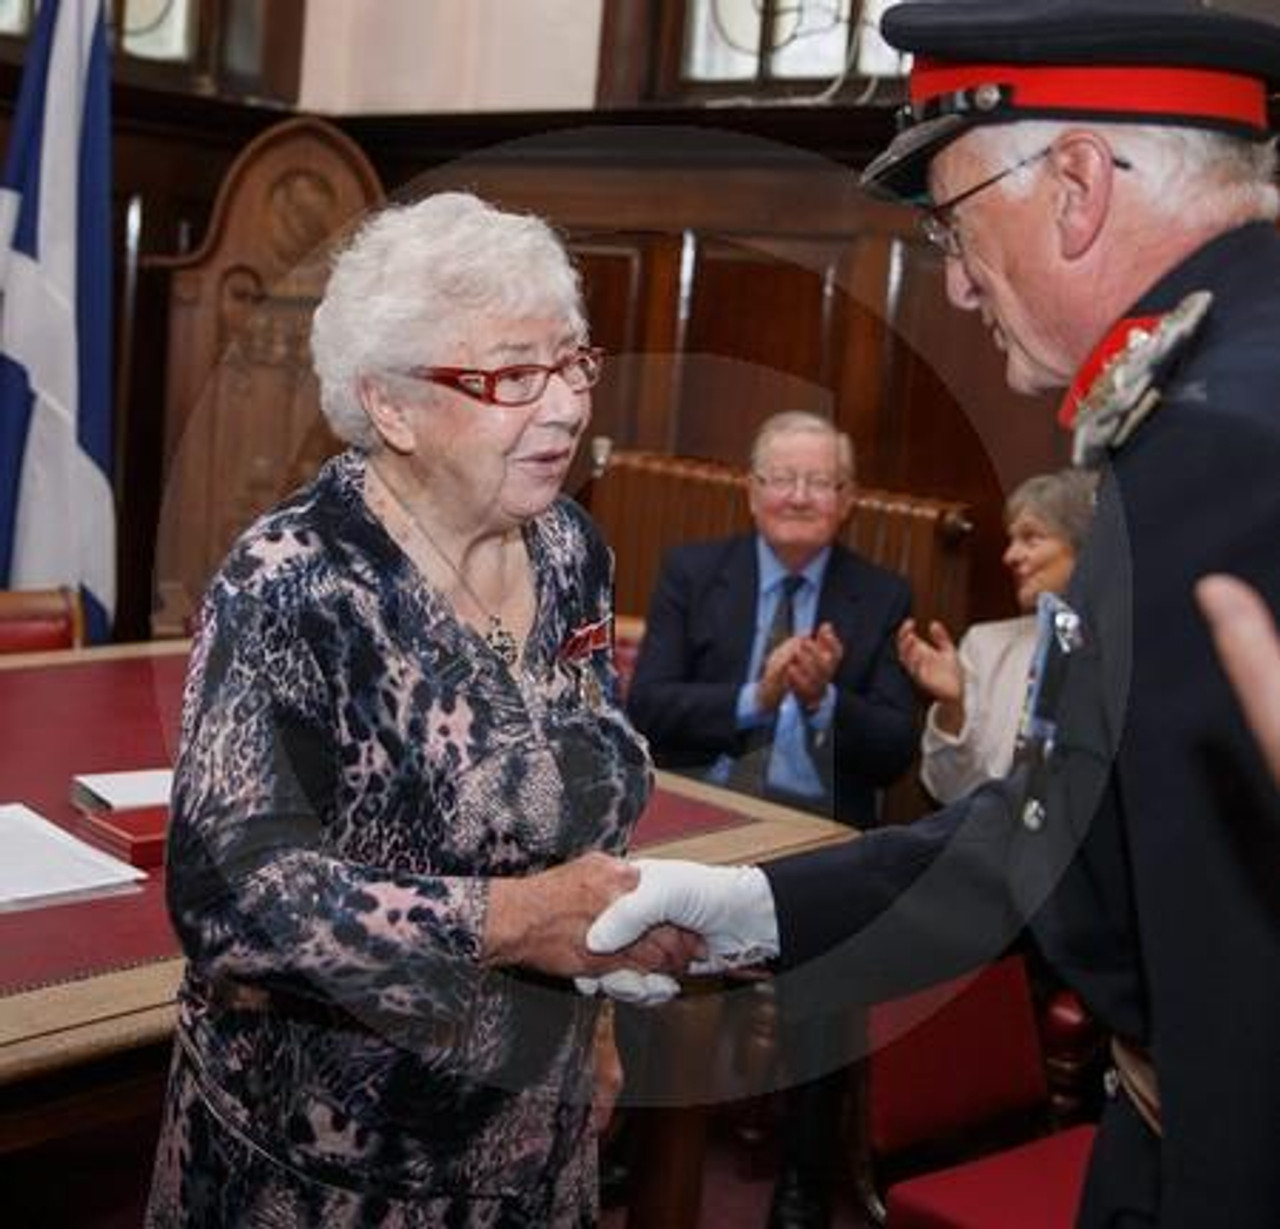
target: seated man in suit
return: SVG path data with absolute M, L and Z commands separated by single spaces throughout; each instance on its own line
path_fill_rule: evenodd
M 913 688 L 895 653 L 895 631 L 911 608 L 907 581 L 858 557 L 836 540 L 853 504 L 854 460 L 851 440 L 818 415 L 786 411 L 765 421 L 752 447 L 749 497 L 755 533 L 677 547 L 666 556 L 653 596 L 628 700 L 631 720 L 648 737 L 658 765 L 701 775 L 706 779 L 864 827 L 876 823 L 877 791 L 907 770 L 916 745 Z M 831 1174 L 844 1081 L 838 1067 L 847 1052 L 847 1016 L 790 1021 L 782 1001 L 782 1040 L 792 1078 L 801 1081 L 788 1094 L 785 1167 L 774 1200 L 770 1226 L 827 1225 Z
M 628 713 L 648 738 L 656 763 L 860 826 L 875 825 L 877 791 L 906 771 L 914 753 L 915 705 L 912 686 L 895 653 L 895 629 L 910 611 L 910 591 L 906 580 L 859 557 L 835 540 L 853 505 L 854 460 L 851 440 L 819 415 L 786 411 L 765 421 L 752 447 L 749 497 L 755 533 L 679 546 L 667 554 L 655 588 L 628 698 Z

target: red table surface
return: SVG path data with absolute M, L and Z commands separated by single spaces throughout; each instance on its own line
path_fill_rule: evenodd
M 74 774 L 152 768 L 171 764 L 176 750 L 185 655 L 148 657 L 0 671 L 0 802 L 21 802 L 76 833 L 78 814 L 68 798 Z M 156 867 L 136 892 L 0 913 L 0 996 L 177 956 L 179 948 L 165 912 L 163 870 Z M 640 820 L 632 845 L 637 849 L 678 838 L 734 827 L 744 822 L 742 815 L 658 789 Z
M 74 774 L 163 767 L 171 763 L 176 746 L 185 654 L 0 670 L 0 802 L 23 802 L 45 817 L 76 833 L 78 814 L 68 798 Z M 157 867 L 135 892 L 0 913 L 0 995 L 154 961 L 179 954 L 165 911 L 163 873 Z

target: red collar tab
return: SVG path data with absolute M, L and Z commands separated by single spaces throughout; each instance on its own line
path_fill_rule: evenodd
M 1068 430 L 1074 429 L 1080 405 L 1109 366 L 1135 342 L 1149 335 L 1162 319 L 1161 314 L 1126 318 L 1118 322 L 1102 339 L 1082 366 L 1065 396 L 1058 411 L 1058 424 Z M 1135 332 L 1141 335 L 1135 340 Z
M 1248 127 L 1265 133 L 1268 129 L 1266 84 L 1259 78 L 1227 71 L 1173 67 L 1077 65 L 960 64 L 917 57 L 910 78 L 910 99 L 918 117 L 929 118 L 932 113 L 1011 111 L 1083 112 L 1184 119 Z

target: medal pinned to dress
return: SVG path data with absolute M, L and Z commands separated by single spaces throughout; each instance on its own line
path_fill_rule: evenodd
M 602 711 L 604 695 L 594 664 L 596 655 L 609 649 L 612 641 L 612 617 L 607 615 L 597 621 L 581 625 L 570 632 L 561 647 L 558 656 L 571 673 L 574 681 L 578 702 L 594 712 Z
M 1172 311 L 1161 315 L 1127 318 L 1110 330 L 1083 366 L 1059 410 L 1059 421 L 1074 431 L 1072 458 L 1076 466 L 1096 469 L 1110 452 L 1122 446 L 1158 405 L 1162 396 L 1161 383 L 1176 357 L 1201 324 L 1212 302 L 1212 294 L 1199 290 L 1185 297 Z

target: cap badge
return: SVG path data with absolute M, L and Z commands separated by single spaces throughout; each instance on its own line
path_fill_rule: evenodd
M 973 104 L 975 109 L 981 112 L 990 112 L 999 107 L 1005 96 L 1005 91 L 996 83 L 985 83 L 978 86 L 973 93 Z

